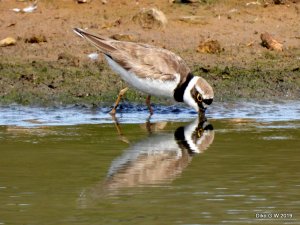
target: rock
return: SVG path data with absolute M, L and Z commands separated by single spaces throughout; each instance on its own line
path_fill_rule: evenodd
M 246 6 L 256 5 L 259 6 L 262 4 L 258 1 L 254 1 L 250 2 L 248 2 L 247 1 Z
M 1 40 L 0 43 L 0 47 L 4 47 L 14 45 L 16 44 L 16 39 L 15 39 L 11 37 L 7 37 L 7 38 Z
M 216 40 L 208 40 L 210 41 L 205 41 L 200 43 L 197 49 L 198 52 L 205 53 L 212 53 L 210 54 L 220 53 L 223 49 L 221 47 L 220 43 Z
M 14 22 L 12 23 L 11 23 L 5 27 L 13 27 L 17 24 Z
M 140 25 L 144 28 L 150 29 L 153 28 L 165 27 L 168 21 L 164 13 L 161 11 L 155 8 L 146 9 L 144 8 L 132 18 L 132 20 Z
M 113 34 L 115 35 L 111 35 L 110 38 L 115 39 L 113 40 L 125 41 L 133 42 L 137 40 L 138 39 L 134 36 L 129 34 Z
M 17 13 L 21 12 L 23 10 L 19 8 L 15 8 L 11 9 L 11 10 Z
M 260 37 L 262 41 L 261 45 L 264 47 L 265 47 L 271 50 L 282 51 L 283 51 L 283 45 L 276 40 L 267 32 L 263 33 L 262 33 Z
M 36 0 L 33 4 L 27 7 L 22 9 L 22 12 L 26 13 L 30 13 L 34 12 L 37 8 L 37 2 Z
M 37 8 L 37 4 L 38 2 L 37 0 L 35 1 L 30 5 L 29 6 L 22 9 L 18 8 L 13 8 L 12 11 L 19 13 L 19 12 L 24 13 L 30 13 L 34 12 Z
M 187 23 L 194 24 L 198 24 L 207 25 L 208 23 L 205 19 L 204 17 L 200 16 L 183 16 L 179 18 L 179 20 Z
M 47 42 L 47 40 L 45 36 L 43 35 L 35 35 L 31 37 L 25 39 L 25 43 L 36 43 Z
M 94 61 L 95 61 L 99 58 L 99 54 L 97 52 L 93 52 L 93 53 L 88 54 L 88 58 Z
M 285 4 L 286 1 L 284 0 L 273 0 L 274 4 Z
M 122 22 L 121 18 L 118 19 L 112 22 L 105 22 L 102 26 L 101 28 L 104 29 L 110 29 L 112 27 L 117 27 L 121 25 L 122 23 Z
M 77 0 L 75 1 L 79 4 L 86 3 L 90 3 L 92 1 L 90 0 Z

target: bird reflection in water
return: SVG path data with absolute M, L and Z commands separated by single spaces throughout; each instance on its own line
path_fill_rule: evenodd
M 156 185 L 169 183 L 181 174 L 191 161 L 193 156 L 196 154 L 204 152 L 212 143 L 214 139 L 214 132 L 213 127 L 205 118 L 199 119 L 198 117 L 195 121 L 183 127 L 178 127 L 174 133 L 165 133 L 161 132 L 152 134 L 148 137 L 130 146 L 124 153 L 124 154 L 117 158 L 111 163 L 104 186 L 108 190 L 117 190 L 123 188 L 130 187 Z
M 185 126 L 178 127 L 174 133 L 166 132 L 161 132 L 166 126 L 168 122 L 150 123 L 148 122 L 141 127 L 149 131 L 149 137 L 130 145 L 121 156 L 112 161 L 105 180 L 97 184 L 93 187 L 83 190 L 80 194 L 78 201 L 80 207 L 84 208 L 92 205 L 104 196 L 117 194 L 123 189 L 144 186 L 154 186 L 168 184 L 178 177 L 188 165 L 194 156 L 207 150 L 214 140 L 214 133 L 213 126 L 204 118 L 199 118 Z M 116 122 L 117 131 L 122 141 L 130 143 L 126 137 L 122 133 L 118 124 Z

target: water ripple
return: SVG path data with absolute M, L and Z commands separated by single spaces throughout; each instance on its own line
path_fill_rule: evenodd
M 78 106 L 78 105 L 59 107 L 51 107 L 47 108 L 39 107 L 32 107 L 16 105 L 0 106 L 0 125 L 11 125 L 33 127 L 44 125 L 45 126 L 70 125 L 83 124 L 88 124 L 113 123 L 112 117 L 108 114 L 111 108 L 106 106 L 97 108 Z M 220 119 L 240 118 L 253 119 L 261 121 L 279 121 L 300 120 L 300 101 L 289 101 L 287 102 L 246 102 L 224 103 L 214 103 L 207 111 L 207 118 Z M 191 120 L 197 116 L 196 111 L 181 104 L 171 105 L 172 106 L 153 105 L 155 114 L 151 118 L 151 122 L 168 121 L 181 121 L 185 122 Z M 141 104 L 135 104 L 124 102 L 118 110 L 118 120 L 122 123 L 143 123 L 150 117 L 146 106 Z

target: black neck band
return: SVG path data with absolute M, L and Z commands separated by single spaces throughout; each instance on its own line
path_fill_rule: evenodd
M 186 78 L 185 82 L 181 84 L 180 84 L 175 88 L 174 93 L 174 99 L 178 102 L 183 102 L 183 98 L 184 92 L 192 78 L 195 77 L 190 73 L 189 73 Z
M 185 138 L 184 131 L 184 127 L 181 127 L 177 128 L 174 134 L 174 137 L 178 145 L 182 151 L 187 151 L 189 155 L 193 155 L 194 153 L 191 149 L 189 144 L 188 143 Z

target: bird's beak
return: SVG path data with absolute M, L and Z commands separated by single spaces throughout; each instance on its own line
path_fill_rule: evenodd
M 204 108 L 200 108 L 198 112 L 199 123 L 200 122 L 205 121 L 206 117 L 205 118 L 205 113 L 206 109 Z
M 206 110 L 206 108 L 199 108 L 198 114 L 199 113 L 200 114 L 201 113 L 205 114 Z
M 198 105 L 198 113 L 200 114 L 201 113 L 205 114 L 205 112 L 207 108 L 203 106 L 203 103 L 199 104 Z

